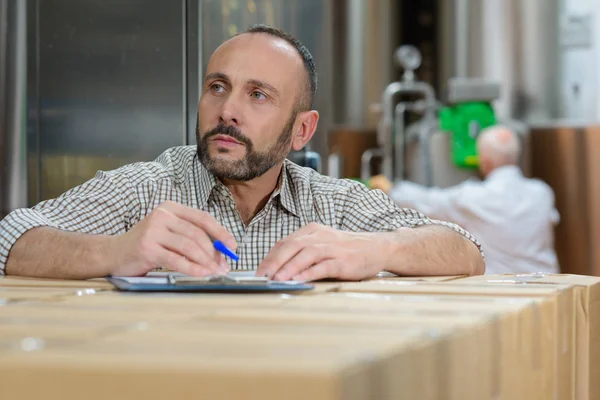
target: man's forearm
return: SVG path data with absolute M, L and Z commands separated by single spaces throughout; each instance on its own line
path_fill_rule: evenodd
M 46 277 L 72 279 L 82 279 L 105 276 L 110 273 L 111 264 L 109 247 L 111 240 L 111 236 L 101 235 L 90 235 L 60 231 L 56 229 L 47 227 L 42 227 L 30 230 L 17 240 L 11 250 L 6 265 L 5 274 L 10 275 L 37 277 Z
M 450 228 L 438 225 L 428 225 L 415 228 L 401 228 L 390 234 L 390 256 L 385 270 L 401 275 L 479 275 L 485 273 L 485 262 L 477 246 L 461 235 Z

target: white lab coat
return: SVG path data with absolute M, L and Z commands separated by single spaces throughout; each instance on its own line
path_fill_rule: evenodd
M 517 166 L 505 166 L 496 169 L 483 181 L 469 180 L 451 188 L 427 188 L 411 182 L 404 181 L 396 185 L 389 193 L 390 197 L 401 206 L 415 209 L 432 218 L 454 222 L 466 229 L 481 242 L 486 259 L 486 274 L 543 272 L 550 273 L 558 273 L 559 269 L 554 246 L 554 227 L 559 221 L 559 215 L 554 204 L 554 194 L 551 188 L 541 180 L 525 178 Z

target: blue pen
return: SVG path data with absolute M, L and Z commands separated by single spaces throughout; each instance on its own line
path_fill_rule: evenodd
M 237 254 L 231 250 L 221 242 L 217 240 L 213 242 L 213 244 L 214 248 L 218 251 L 227 256 L 231 258 L 235 261 L 236 261 L 240 260 Z

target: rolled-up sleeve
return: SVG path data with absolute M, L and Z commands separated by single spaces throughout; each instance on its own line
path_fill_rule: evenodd
M 126 232 L 135 222 L 138 213 L 139 204 L 134 190 L 126 177 L 117 173 L 99 171 L 94 178 L 66 192 L 57 198 L 44 201 L 31 208 L 24 208 L 15 210 L 6 216 L 0 223 L 0 275 L 4 275 L 5 266 L 11 249 L 17 240 L 29 230 L 39 227 L 50 227 L 66 231 L 93 234 L 120 234 Z
M 342 217 L 340 222 L 342 230 L 361 232 L 389 232 L 402 227 L 415 228 L 426 225 L 436 225 L 448 227 L 461 235 L 477 246 L 482 256 L 484 256 L 481 244 L 475 237 L 457 224 L 428 218 L 424 214 L 409 208 L 401 208 L 395 204 L 393 200 L 380 190 L 372 190 L 362 185 L 356 185 L 347 192 L 344 206 L 341 211 Z

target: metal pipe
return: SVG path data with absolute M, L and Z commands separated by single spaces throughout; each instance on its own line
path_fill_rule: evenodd
M 419 93 L 423 94 L 426 107 L 435 108 L 437 103 L 435 97 L 435 93 L 431 85 L 420 81 L 404 81 L 400 82 L 394 82 L 388 85 L 384 91 L 382 97 L 382 118 L 378 127 L 377 138 L 379 146 L 383 149 L 384 154 L 383 167 L 383 173 L 389 180 L 394 180 L 393 171 L 393 159 L 392 132 L 392 127 L 394 115 L 394 99 L 397 94 L 404 93 Z
M 365 68 L 366 40 L 367 8 L 368 2 L 361 0 L 347 0 L 347 31 L 346 66 L 347 70 L 345 86 L 347 91 L 345 98 L 347 103 L 345 121 L 352 125 L 360 125 L 364 124 L 365 114 Z
M 8 173 L 3 191 L 8 188 L 5 199 L 5 211 L 9 212 L 15 209 L 27 206 L 27 163 L 26 130 L 26 103 L 27 45 L 27 32 L 26 28 L 27 16 L 26 1 L 14 0 L 8 1 L 8 35 L 7 46 L 8 50 L 6 87 L 7 100 L 6 109 L 6 135 L 5 140 L 6 146 L 5 156 Z
M 404 129 L 404 121 L 405 113 L 407 108 L 405 103 L 398 103 L 395 108 L 395 123 L 394 142 L 395 179 L 400 180 L 404 179 L 405 149 L 405 145 L 406 139 Z
M 414 101 L 416 102 L 398 103 L 395 109 L 395 130 L 394 134 L 395 140 L 394 152 L 395 170 L 395 179 L 400 180 L 405 179 L 405 168 L 406 156 L 405 151 L 406 143 L 412 140 L 406 135 L 404 123 L 404 116 L 407 111 L 411 111 L 425 114 L 421 121 L 419 131 L 417 135 L 422 144 L 421 149 L 421 160 L 427 186 L 431 186 L 432 180 L 431 159 L 430 146 L 431 136 L 438 125 L 436 115 L 437 105 L 428 104 L 427 101 Z
M 395 95 L 401 91 L 401 86 L 400 82 L 393 82 L 386 87 L 382 95 L 382 116 L 377 129 L 377 140 L 379 147 L 383 149 L 383 159 L 382 172 L 388 179 L 392 179 L 392 160 L 391 129 L 393 121 L 393 102 Z
M 361 157 L 361 169 L 360 178 L 363 183 L 366 183 L 369 179 L 371 175 L 371 168 L 370 164 L 373 158 L 383 156 L 383 151 L 379 148 L 368 149 L 368 150 L 364 151 Z
M 454 77 L 465 77 L 469 76 L 469 33 L 469 21 L 470 17 L 469 12 L 470 0 L 455 0 L 455 19 L 454 23 L 455 31 L 455 66 Z
M 433 180 L 431 164 L 431 151 L 430 146 L 432 133 L 436 131 L 438 124 L 434 110 L 428 110 L 423 118 L 420 131 L 421 151 L 421 159 L 425 180 L 425 186 L 429 187 L 433 185 Z
M 6 138 L 7 134 L 6 129 L 7 126 L 5 117 L 6 113 L 7 94 L 6 89 L 6 78 L 7 42 L 7 26 L 8 22 L 7 13 L 8 7 L 7 0 L 0 0 L 0 219 L 7 213 L 5 205 L 5 194 L 7 190 L 6 185 L 5 177 L 6 156 L 7 152 L 6 147 Z

